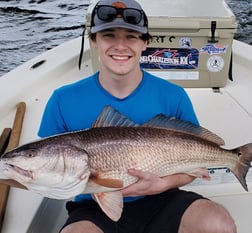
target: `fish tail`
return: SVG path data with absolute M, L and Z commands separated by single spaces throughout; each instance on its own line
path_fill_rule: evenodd
M 251 166 L 252 156 L 252 143 L 250 143 L 235 149 L 238 155 L 238 162 L 235 167 L 233 172 L 245 190 L 248 191 L 248 188 L 246 182 L 246 176 L 248 171 Z

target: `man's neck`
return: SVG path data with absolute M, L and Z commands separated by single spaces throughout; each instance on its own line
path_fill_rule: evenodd
M 138 86 L 141 83 L 143 74 L 141 70 L 140 70 L 134 74 L 120 75 L 116 75 L 108 74 L 106 75 L 102 73 L 99 74 L 99 81 L 103 88 L 109 92 L 112 95 L 118 98 L 124 98 L 130 95 Z

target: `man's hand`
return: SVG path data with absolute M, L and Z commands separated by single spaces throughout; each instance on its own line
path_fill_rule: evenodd
M 160 178 L 160 177 L 152 173 L 139 170 L 135 169 L 129 169 L 128 172 L 129 174 L 138 178 L 137 182 L 121 190 L 122 195 L 125 197 L 130 196 L 134 196 L 151 195 L 160 193 L 165 191 L 169 189 L 176 188 L 192 182 L 195 178 L 189 175 L 185 174 L 175 174 Z

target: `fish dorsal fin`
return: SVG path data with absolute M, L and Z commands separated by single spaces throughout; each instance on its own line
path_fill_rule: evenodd
M 225 144 L 224 140 L 217 135 L 205 128 L 182 120 L 177 119 L 173 117 L 168 117 L 163 114 L 159 114 L 146 123 L 142 126 L 156 127 L 165 128 L 185 133 L 196 136 L 216 144 L 220 146 Z
M 93 124 L 92 126 L 93 128 L 98 127 L 104 127 L 117 126 L 124 127 L 137 126 L 137 124 L 122 114 L 111 106 L 105 106 L 101 113 L 97 119 Z

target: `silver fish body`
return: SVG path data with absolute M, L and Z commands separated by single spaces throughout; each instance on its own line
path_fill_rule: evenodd
M 157 116 L 142 126 L 138 126 L 115 110 L 107 107 L 90 129 L 53 136 L 27 144 L 6 153 L 0 160 L 4 165 L 4 173 L 9 177 L 16 180 L 28 188 L 50 198 L 67 199 L 82 193 L 91 193 L 108 216 L 115 221 L 119 220 L 122 209 L 122 196 L 116 191 L 136 182 L 136 178 L 128 174 L 128 169 L 133 168 L 151 172 L 161 177 L 177 173 L 186 173 L 198 177 L 209 178 L 206 168 L 221 166 L 229 168 L 238 179 L 246 191 L 247 189 L 245 178 L 252 161 L 252 143 L 232 150 L 227 150 L 221 147 L 223 140 L 216 135 L 201 127 L 161 115 Z
M 133 168 L 154 173 L 161 177 L 176 173 L 186 173 L 191 174 L 199 168 L 214 167 L 228 167 L 232 172 L 235 168 L 238 162 L 237 150 L 226 150 L 213 143 L 196 137 L 171 130 L 161 128 L 143 127 L 106 127 L 104 128 L 94 128 L 85 133 L 84 138 L 80 141 L 91 141 L 90 138 L 96 138 L 94 143 L 90 142 L 85 148 L 89 158 L 89 164 L 92 176 L 92 179 L 114 179 L 123 181 L 123 188 L 135 181 L 134 177 L 129 176 L 127 172 L 129 168 Z

